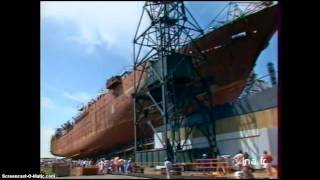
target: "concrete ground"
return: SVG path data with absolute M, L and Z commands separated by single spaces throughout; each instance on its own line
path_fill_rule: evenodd
M 90 175 L 86 176 L 76 176 L 60 177 L 56 177 L 56 179 L 165 179 L 165 176 L 149 176 L 150 178 L 143 177 L 139 177 L 122 175 Z M 188 178 L 197 179 L 214 179 L 214 177 L 196 177 L 198 176 L 183 177 L 175 176 L 177 177 L 172 177 L 172 179 L 178 178 L 179 179 L 190 179 Z M 267 178 L 268 180 L 268 176 L 266 174 L 262 173 L 254 173 L 256 179 L 263 179 Z M 220 178 L 218 179 L 230 178 L 234 178 L 234 176 L 230 175 L 229 177 Z M 272 177 L 275 179 L 278 177 Z
M 86 176 L 75 176 L 61 177 L 57 177 L 54 179 L 150 179 L 148 178 L 136 177 L 132 176 L 120 175 L 90 175 Z
M 164 175 L 156 175 L 136 174 L 132 174 L 132 176 L 126 175 L 116 175 L 109 174 L 105 175 L 96 175 L 78 176 L 58 177 L 55 178 L 62 179 L 164 179 L 167 177 Z M 232 172 L 228 175 L 223 177 L 203 176 L 177 176 L 171 175 L 171 178 L 174 179 L 215 179 L 215 178 L 219 179 L 223 179 L 230 178 L 234 179 L 234 172 Z M 257 170 L 254 174 L 255 179 L 269 179 L 269 178 L 266 172 L 261 170 Z M 275 173 L 272 179 L 277 179 L 277 174 Z

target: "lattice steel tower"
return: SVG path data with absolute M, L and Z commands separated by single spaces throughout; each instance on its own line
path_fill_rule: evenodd
M 149 1 L 144 4 L 143 10 L 134 39 L 134 85 L 134 91 L 133 95 L 134 107 L 135 139 L 134 144 L 135 152 L 138 150 L 143 150 L 143 139 L 146 127 L 150 127 L 156 135 L 154 124 L 162 124 L 164 128 L 164 138 L 158 137 L 161 142 L 166 149 L 167 157 L 175 162 L 175 152 L 183 147 L 184 143 L 181 145 L 180 131 L 185 119 L 183 111 L 185 104 L 196 103 L 201 107 L 201 102 L 195 102 L 191 100 L 186 103 L 181 103 L 189 97 L 193 97 L 192 88 L 187 88 L 187 84 L 198 78 L 202 89 L 208 89 L 208 93 L 210 94 L 208 86 L 201 78 L 194 67 L 194 62 L 207 60 L 205 56 L 193 40 L 203 35 L 203 31 L 195 20 L 182 1 L 173 2 L 171 1 Z M 204 129 L 209 145 L 216 156 L 217 152 L 215 138 L 215 128 L 213 124 L 212 129 Z M 203 117 L 208 121 L 213 120 L 212 115 L 212 109 L 208 109 Z M 154 119 L 152 115 L 155 111 L 160 114 L 159 119 Z M 143 24 L 149 24 L 144 29 Z M 167 137 L 169 131 L 171 140 Z M 191 52 L 190 47 L 193 47 Z

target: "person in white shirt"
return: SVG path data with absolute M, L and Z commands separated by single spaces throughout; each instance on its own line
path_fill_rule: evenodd
M 253 171 L 254 173 L 254 169 L 250 162 L 250 157 L 248 153 L 246 151 L 244 154 L 244 160 L 242 165 L 241 170 L 243 173 L 242 175 L 244 176 L 241 178 L 248 179 L 252 179 L 254 178 Z
M 100 160 L 98 164 L 99 172 L 99 173 L 103 174 L 104 167 L 104 163 L 103 160 Z
M 165 160 L 164 165 L 166 169 L 166 175 L 167 173 L 166 178 L 166 179 L 170 179 L 170 171 L 172 167 L 172 162 L 167 159 L 169 158 L 165 158 Z
M 126 164 L 125 169 L 125 173 L 127 174 L 130 170 L 131 172 L 131 164 L 132 162 L 130 157 Z
M 237 170 L 241 170 L 242 164 L 244 159 L 244 155 L 241 150 L 237 153 L 239 154 L 237 154 L 233 157 L 235 169 Z

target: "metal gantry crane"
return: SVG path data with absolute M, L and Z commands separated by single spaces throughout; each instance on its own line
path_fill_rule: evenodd
M 180 133 L 181 126 L 189 127 L 182 109 L 187 104 L 193 103 L 201 109 L 202 117 L 205 122 L 213 121 L 212 114 L 212 104 L 209 109 L 203 102 L 195 100 L 195 89 L 186 87 L 193 79 L 200 79 L 201 89 L 206 91 L 210 95 L 210 91 L 208 83 L 201 77 L 194 67 L 194 61 L 205 61 L 206 57 L 194 40 L 202 36 L 204 32 L 193 17 L 182 1 L 149 1 L 144 4 L 143 10 L 134 39 L 134 45 L 133 49 L 134 55 L 133 65 L 134 75 L 134 91 L 133 95 L 134 107 L 134 145 L 135 155 L 138 150 L 143 150 L 143 141 L 145 129 L 149 127 L 156 136 L 155 126 L 163 125 L 164 129 L 164 137 L 157 137 L 166 149 L 167 156 L 170 160 L 175 161 L 175 155 L 177 151 L 183 149 L 186 144 L 187 139 L 182 143 Z M 207 137 L 208 143 L 215 156 L 218 152 L 215 139 L 215 122 L 211 128 L 198 128 Z M 186 139 L 189 138 L 193 128 L 201 127 L 197 123 L 193 123 L 186 134 Z M 149 26 L 142 28 L 142 22 L 148 22 Z M 155 119 L 152 113 L 157 112 L 160 118 Z M 189 47 L 192 46 L 196 52 L 191 52 Z M 170 132 L 171 141 L 169 138 L 168 132 Z

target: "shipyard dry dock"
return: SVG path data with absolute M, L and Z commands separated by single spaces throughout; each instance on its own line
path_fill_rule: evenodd
M 133 70 L 114 76 L 107 81 L 105 91 L 81 109 L 73 124 L 64 129 L 59 129 L 56 135 L 52 137 L 51 146 L 52 154 L 74 159 L 85 158 L 110 158 L 116 156 L 123 158 L 133 157 L 135 163 L 146 163 L 163 162 L 165 157 L 176 163 L 191 162 L 205 154 L 212 158 L 225 154 L 233 155 L 240 149 L 249 153 L 251 157 L 259 158 L 263 150 L 269 151 L 275 158 L 273 162 L 277 166 L 277 108 L 276 95 L 277 89 L 275 85 L 265 88 L 257 93 L 239 98 L 247 87 L 250 75 L 260 54 L 268 45 L 269 41 L 279 27 L 279 5 L 265 1 L 254 4 L 255 9 L 251 9 L 223 23 L 207 32 L 202 30 L 191 16 L 182 2 L 163 2 L 151 1 L 144 4 L 143 11 L 152 22 L 149 27 L 136 34 L 134 42 L 134 61 Z M 141 55 L 139 48 L 150 48 L 148 53 Z M 192 37 L 188 34 L 193 31 L 200 36 Z M 236 7 L 231 2 L 228 6 Z

